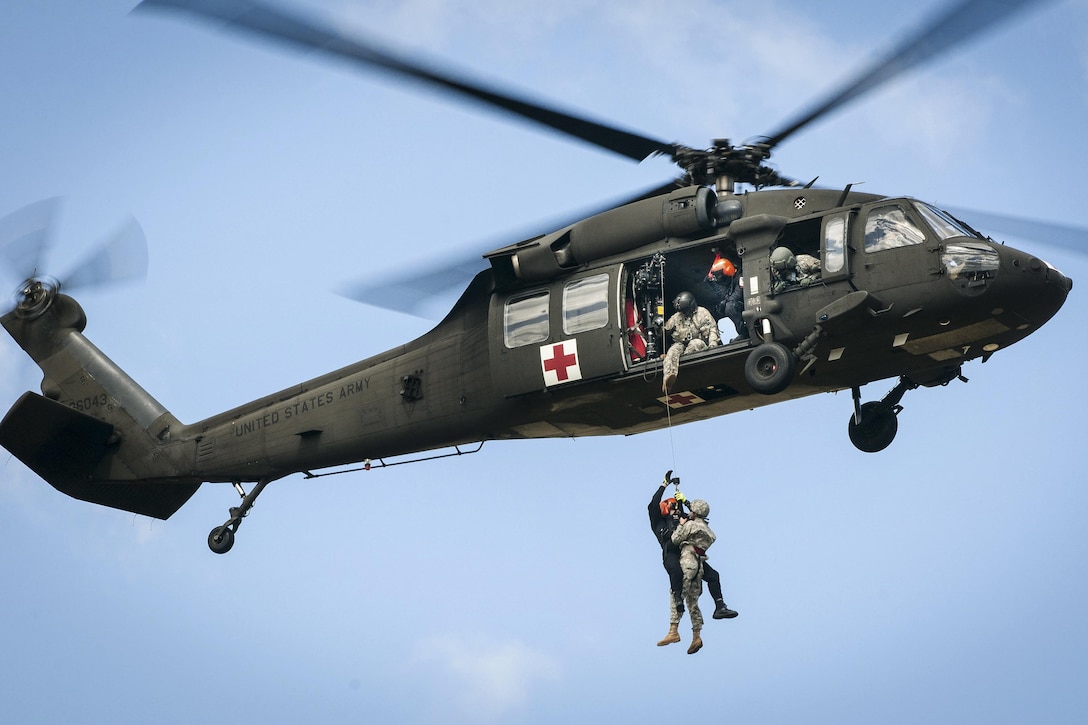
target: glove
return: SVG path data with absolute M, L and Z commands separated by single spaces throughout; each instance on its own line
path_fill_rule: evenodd
M 672 472 L 672 468 L 665 473 L 663 482 L 661 486 L 667 486 L 670 482 Z
M 683 503 L 688 501 L 682 492 L 677 491 L 674 497 L 678 503 Z

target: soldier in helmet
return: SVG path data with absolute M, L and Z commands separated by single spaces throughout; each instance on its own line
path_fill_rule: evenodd
M 778 247 L 772 251 L 770 259 L 773 282 L 772 289 L 777 293 L 789 288 L 799 286 L 803 287 L 808 286 L 819 280 L 821 271 L 820 261 L 816 257 L 806 254 L 794 255 L 791 250 L 786 247 Z
M 679 491 L 675 497 L 662 500 L 666 487 L 671 483 L 678 483 L 679 479 L 673 479 L 669 470 L 652 498 L 648 510 L 651 527 L 662 548 L 662 563 L 669 576 L 670 584 L 670 631 L 657 645 L 662 646 L 681 641 L 678 632 L 679 621 L 684 611 L 683 596 L 684 573 L 680 563 L 681 547 L 672 542 L 672 536 L 680 521 L 681 509 L 686 500 Z M 715 603 L 714 619 L 736 618 L 737 612 L 728 608 L 723 600 L 719 573 L 704 561 L 702 569 L 702 580 L 706 582 Z
M 664 328 L 666 335 L 671 334 L 672 343 L 668 349 L 664 362 L 663 392 L 668 393 L 678 374 L 679 360 L 682 354 L 702 351 L 720 344 L 717 322 L 708 310 L 698 305 L 694 295 L 687 291 L 682 291 L 675 298 L 673 304 L 676 311 L 666 323 Z
M 702 591 L 702 577 L 705 566 L 706 550 L 714 543 L 716 536 L 706 523 L 706 518 L 709 514 L 709 506 L 705 500 L 697 499 L 691 502 L 689 518 L 681 515 L 680 524 L 673 533 L 671 539 L 672 543 L 680 547 L 680 562 L 683 573 L 683 590 L 692 624 L 693 637 L 687 653 L 693 654 L 702 648 L 701 631 L 704 622 L 698 605 L 698 599 Z M 674 633 L 675 624 L 670 630 L 670 636 Z

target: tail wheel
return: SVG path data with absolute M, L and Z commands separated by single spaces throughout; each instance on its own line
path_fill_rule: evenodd
M 897 432 L 898 423 L 895 409 L 880 402 L 869 402 L 861 406 L 860 411 L 861 422 L 857 423 L 854 416 L 849 417 L 848 434 L 853 445 L 862 452 L 875 453 L 885 449 L 891 444 Z
M 745 377 L 750 387 L 759 394 L 771 395 L 783 391 L 790 383 L 794 376 L 796 361 L 791 351 L 779 342 L 767 342 L 756 347 L 749 355 L 745 363 Z
M 208 539 L 208 545 L 212 552 L 219 554 L 226 554 L 232 547 L 235 539 L 234 532 L 228 525 L 222 525 L 211 530 Z

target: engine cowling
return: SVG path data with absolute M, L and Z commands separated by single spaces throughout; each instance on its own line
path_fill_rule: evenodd
M 672 237 L 690 237 L 714 229 L 717 223 L 715 215 L 716 195 L 707 187 L 692 186 L 618 207 L 578 222 L 564 229 L 487 254 L 499 278 L 528 282 L 544 281 L 584 264 L 635 249 L 650 243 Z

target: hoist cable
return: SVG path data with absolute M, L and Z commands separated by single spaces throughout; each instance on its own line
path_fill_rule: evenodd
M 659 283 L 660 317 L 662 321 L 660 340 L 663 356 L 662 369 L 663 381 L 665 376 L 664 365 L 668 355 L 667 332 L 665 328 L 664 316 L 665 310 L 665 290 L 664 273 L 665 259 L 661 255 L 659 263 Z M 663 386 L 664 398 L 664 404 L 666 408 L 668 436 L 673 470 L 676 468 L 675 442 L 673 435 L 671 416 L 671 406 L 669 402 L 670 391 Z

